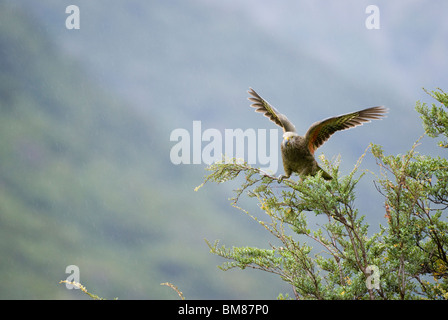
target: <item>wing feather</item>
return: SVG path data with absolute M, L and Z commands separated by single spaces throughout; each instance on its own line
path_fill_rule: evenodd
M 250 106 L 256 108 L 256 112 L 262 113 L 273 122 L 279 126 L 282 127 L 284 132 L 296 132 L 295 126 L 288 120 L 286 116 L 280 113 L 257 93 L 250 87 L 248 93 L 252 96 L 247 99 L 254 103 Z
M 384 117 L 388 110 L 382 106 L 378 106 L 330 118 L 314 123 L 308 130 L 305 136 L 306 141 L 309 149 L 312 153 L 326 141 L 328 140 L 331 135 L 338 131 L 349 129 L 353 127 L 358 126 L 376 119 L 380 119 Z

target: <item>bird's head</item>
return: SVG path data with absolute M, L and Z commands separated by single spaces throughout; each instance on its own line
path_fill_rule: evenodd
M 298 136 L 298 134 L 294 132 L 285 132 L 283 135 L 283 140 L 282 145 L 283 143 L 284 147 L 288 147 L 290 143 L 294 141 Z

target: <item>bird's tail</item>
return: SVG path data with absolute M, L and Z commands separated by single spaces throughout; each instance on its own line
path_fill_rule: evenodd
M 318 170 L 322 172 L 322 177 L 326 180 L 332 180 L 332 176 L 330 175 L 324 170 L 319 166 L 318 165 Z

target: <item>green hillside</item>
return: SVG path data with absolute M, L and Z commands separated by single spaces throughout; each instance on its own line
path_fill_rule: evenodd
M 104 297 L 155 299 L 177 297 L 169 288 L 159 286 L 161 282 L 170 281 L 181 287 L 189 298 L 246 297 L 255 289 L 265 288 L 265 283 L 233 274 L 224 275 L 216 268 L 217 260 L 210 255 L 203 240 L 205 236 L 215 237 L 219 233 L 214 225 L 219 222 L 221 226 L 231 223 L 232 218 L 215 219 L 202 217 L 209 213 L 219 214 L 219 207 L 207 200 L 207 192 L 202 193 L 203 202 L 190 201 L 195 186 L 201 182 L 202 168 L 197 168 L 198 177 L 189 177 L 183 184 L 190 192 L 179 193 L 178 186 L 182 178 L 170 176 L 165 157 L 159 155 L 168 153 L 157 138 L 152 119 L 143 115 L 90 80 L 79 64 L 60 54 L 42 29 L 36 28 L 37 22 L 23 13 L 6 5 L 0 7 L 0 109 L 1 113 L 0 122 L 0 299 L 70 298 L 83 298 L 82 293 L 68 290 L 57 282 L 66 278 L 65 267 L 74 264 L 80 268 L 81 282 L 90 290 Z M 274 297 L 280 290 L 274 288 L 261 297 Z M 232 230 L 237 241 L 240 226 Z M 240 282 L 237 289 L 229 279 Z
M 59 279 L 64 278 L 65 266 L 85 262 L 87 270 L 93 263 L 105 269 L 105 277 L 110 278 L 116 271 L 104 264 L 114 258 L 105 248 L 118 239 L 126 239 L 130 244 L 141 238 L 159 238 L 155 219 L 145 228 L 139 228 L 146 216 L 141 214 L 151 207 L 158 207 L 156 187 L 144 182 L 150 175 L 155 160 L 149 151 L 151 125 L 125 109 L 123 105 L 99 90 L 68 60 L 57 54 L 49 40 L 39 32 L 35 32 L 30 18 L 2 7 L 1 14 L 0 45 L 2 50 L 1 83 L 0 153 L 1 157 L 0 177 L 1 243 L 2 259 L 0 263 L 2 282 L 1 298 L 54 298 L 66 293 L 56 286 Z M 140 149 L 146 149 L 147 163 L 139 162 L 136 153 Z

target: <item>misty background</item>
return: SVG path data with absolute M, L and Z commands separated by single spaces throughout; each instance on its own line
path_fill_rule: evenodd
M 204 239 L 232 246 L 256 246 L 267 248 L 274 241 L 266 231 L 228 202 L 239 181 L 218 185 L 208 184 L 197 192 L 193 189 L 203 182 L 206 164 L 175 165 L 170 162 L 170 150 L 175 144 L 169 137 L 174 129 L 183 128 L 192 133 L 192 121 L 201 121 L 202 129 L 278 129 L 275 125 L 249 107 L 247 90 L 251 86 L 294 123 L 299 133 L 305 133 L 310 124 L 327 117 L 382 104 L 390 109 L 387 119 L 336 134 L 316 152 L 332 159 L 341 156 L 341 174 L 348 174 L 371 142 L 382 145 L 386 154 L 405 153 L 424 132 L 414 107 L 416 101 L 434 102 L 422 89 L 448 88 L 448 26 L 446 1 L 301 1 L 198 1 L 128 1 L 2 0 L 0 7 L 0 299 L 86 299 L 78 290 L 69 290 L 58 282 L 67 278 L 66 267 L 74 264 L 80 268 L 80 282 L 90 291 L 104 298 L 135 299 L 178 299 L 177 293 L 159 283 L 170 282 L 178 286 L 187 299 L 275 299 L 279 293 L 291 293 L 290 288 L 275 276 L 251 270 L 222 271 L 215 267 L 224 261 L 210 254 Z M 382 199 L 372 183 L 374 176 L 368 173 L 358 185 L 356 206 L 371 225 L 371 233 L 385 222 Z M 366 29 L 366 9 L 372 3 L 380 9 L 380 30 Z M 76 4 L 80 10 L 80 30 L 66 29 L 66 8 Z M 424 154 L 447 156 L 434 139 L 424 138 L 418 150 Z M 372 156 L 368 153 L 360 169 L 380 173 Z M 262 214 L 256 203 L 244 199 L 241 206 L 255 214 Z M 279 154 L 279 174 L 283 172 Z

